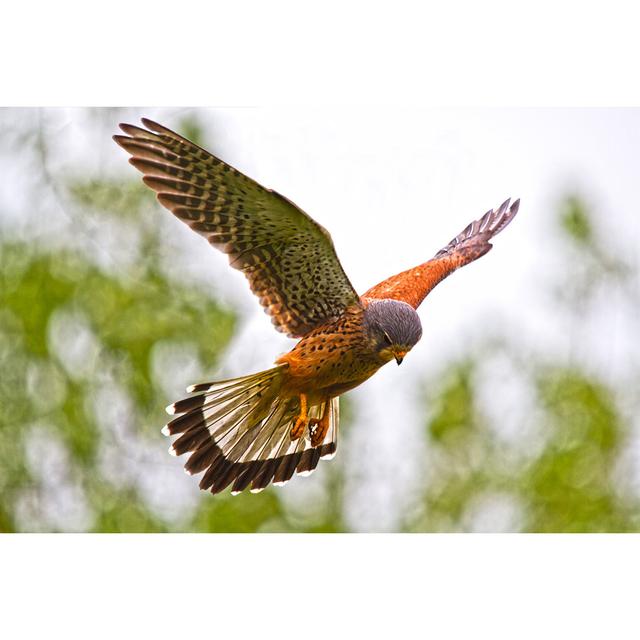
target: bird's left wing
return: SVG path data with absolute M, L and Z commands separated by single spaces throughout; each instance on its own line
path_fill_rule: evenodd
M 144 182 L 157 192 L 158 201 L 195 231 L 201 234 L 215 247 L 228 254 L 231 266 L 242 271 L 277 329 L 293 337 L 301 337 L 320 324 L 341 314 L 347 307 L 361 304 L 338 259 L 329 233 L 293 203 L 277 193 L 264 187 L 185 138 L 151 120 L 142 119 L 146 129 L 126 124 L 119 125 L 127 135 L 113 136 L 116 142 L 131 154 L 130 162 L 144 174 Z
M 486 254 L 492 247 L 490 240 L 507 226 L 516 215 L 519 207 L 519 198 L 510 205 L 510 200 L 505 201 L 499 208 L 489 211 L 478 220 L 473 221 L 430 260 L 423 264 L 393 276 L 374 286 L 362 295 L 363 300 L 372 299 L 393 299 L 403 301 L 417 308 L 429 292 L 440 282 L 454 271 Z

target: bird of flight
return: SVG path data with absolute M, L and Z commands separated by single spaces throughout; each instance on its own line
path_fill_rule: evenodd
M 164 435 L 179 435 L 169 450 L 176 456 L 191 452 L 184 469 L 191 474 L 203 473 L 199 488 L 217 493 L 230 486 L 233 494 L 249 489 L 257 493 L 270 484 L 283 485 L 296 473 L 308 476 L 322 459 L 331 459 L 337 451 L 340 395 L 366 381 L 383 365 L 395 359 L 398 365 L 421 338 L 422 328 L 416 309 L 428 293 L 453 271 L 481 257 L 493 247 L 489 241 L 513 220 L 520 204 L 509 200 L 470 224 L 429 261 L 387 279 L 358 296 L 341 265 L 328 232 L 287 198 L 262 186 L 182 136 L 150 120 L 142 118 L 143 128 L 124 123 L 119 126 L 126 135 L 116 135 L 113 139 L 131 155 L 129 162 L 144 174 L 142 181 L 157 193 L 158 201 L 216 248 L 228 254 L 231 266 L 242 271 L 277 330 L 299 340 L 292 350 L 276 359 L 274 368 L 240 378 L 196 384 L 186 390 L 193 395 L 169 406 L 166 411 L 175 416 L 163 429 Z

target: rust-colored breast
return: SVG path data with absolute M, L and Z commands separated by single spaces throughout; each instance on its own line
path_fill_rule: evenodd
M 363 329 L 363 309 L 358 305 L 346 310 L 344 314 L 337 319 L 318 328 L 298 342 L 294 349 L 277 359 L 278 364 L 289 364 L 283 389 L 292 394 L 305 393 L 313 397 L 333 397 L 354 388 L 370 377 L 384 363 L 370 347 Z

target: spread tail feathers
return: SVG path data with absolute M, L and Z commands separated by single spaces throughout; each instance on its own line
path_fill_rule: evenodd
M 322 444 L 312 447 L 308 431 L 298 440 L 290 440 L 290 432 L 299 410 L 299 400 L 295 397 L 282 397 L 280 393 L 283 369 L 282 365 L 266 371 L 240 378 L 218 382 L 194 385 L 186 390 L 197 394 L 168 406 L 167 411 L 178 416 L 169 422 L 162 430 L 165 435 L 179 435 L 169 450 L 174 456 L 192 452 L 184 468 L 190 474 L 205 472 L 200 481 L 200 488 L 216 494 L 232 484 L 232 494 L 238 493 L 250 486 L 251 492 L 259 492 L 272 482 L 277 486 L 286 483 L 294 474 L 309 475 L 316 467 L 320 459 L 330 459 L 336 453 L 338 432 L 338 398 L 330 399 L 330 427 Z M 325 408 L 323 403 L 309 405 L 308 414 L 310 418 L 320 418 Z

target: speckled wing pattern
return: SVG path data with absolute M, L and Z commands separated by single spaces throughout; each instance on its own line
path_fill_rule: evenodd
M 406 302 L 416 309 L 429 292 L 440 282 L 457 269 L 485 255 L 492 247 L 490 240 L 507 226 L 518 212 L 519 199 L 510 204 L 510 198 L 496 209 L 490 210 L 479 219 L 472 222 L 459 234 L 454 238 L 430 260 L 423 264 L 393 276 L 376 285 L 363 294 L 362 299 L 393 299 Z
M 277 329 L 293 337 L 301 337 L 323 322 L 340 315 L 345 308 L 360 302 L 338 259 L 329 233 L 295 205 L 279 194 L 263 187 L 237 170 L 178 134 L 148 119 L 142 119 L 146 129 L 126 124 L 119 125 L 127 135 L 114 136 L 114 140 L 131 154 L 130 163 L 144 174 L 144 182 L 157 192 L 158 201 L 217 248 L 228 254 L 231 266 L 242 271 Z

